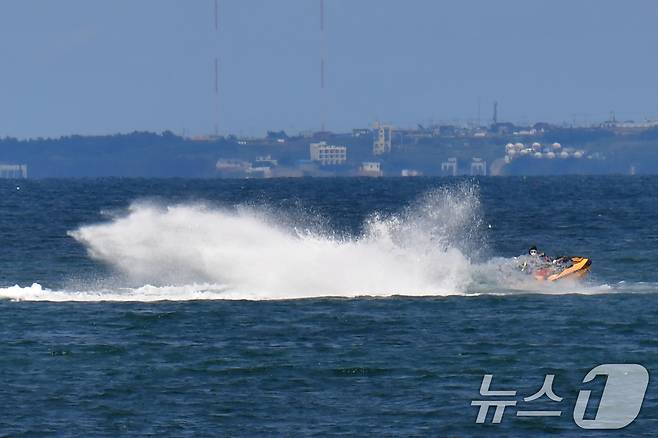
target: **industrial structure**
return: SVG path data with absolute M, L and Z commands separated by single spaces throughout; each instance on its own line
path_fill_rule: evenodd
M 23 164 L 0 164 L 0 178 L 9 179 L 16 179 L 23 178 L 23 179 L 27 178 L 27 165 Z
M 585 155 L 585 151 L 581 149 L 571 148 L 563 148 L 560 143 L 555 142 L 550 145 L 544 146 L 536 141 L 528 146 L 520 142 L 515 143 L 507 143 L 505 147 L 505 164 L 521 158 L 530 157 L 537 159 L 547 159 L 551 160 L 556 158 L 565 159 L 582 159 Z
M 447 159 L 447 161 L 441 163 L 441 172 L 447 175 L 456 176 L 458 171 L 458 167 L 457 158 L 453 157 Z
M 470 174 L 473 176 L 487 176 L 487 163 L 483 159 L 474 157 L 472 160 L 470 168 Z

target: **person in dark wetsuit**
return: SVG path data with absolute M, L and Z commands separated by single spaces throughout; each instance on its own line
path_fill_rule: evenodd
M 529 274 L 534 273 L 537 271 L 542 270 L 549 269 L 553 267 L 555 261 L 551 258 L 540 252 L 536 246 L 531 246 L 528 251 L 528 255 L 519 257 L 520 261 L 523 263 L 519 266 L 520 270 Z
M 560 256 L 553 258 L 548 256 L 544 253 L 539 251 L 536 246 L 531 246 L 528 251 L 528 257 L 527 257 L 522 270 L 531 272 L 533 271 L 546 270 L 559 271 L 571 265 L 569 258 Z
M 529 248 L 528 252 L 529 256 L 537 260 L 537 264 L 548 264 L 552 262 L 553 260 L 544 253 L 540 253 L 536 246 L 533 246 Z

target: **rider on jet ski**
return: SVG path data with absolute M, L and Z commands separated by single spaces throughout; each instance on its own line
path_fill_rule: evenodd
M 522 263 L 520 267 L 523 272 L 533 272 L 542 269 L 550 268 L 565 262 L 564 257 L 551 258 L 544 253 L 539 251 L 536 246 L 531 246 L 528 251 L 528 256 L 520 257 Z
M 589 272 L 592 263 L 590 259 L 576 256 L 570 257 L 563 256 L 552 258 L 547 256 L 539 251 L 536 246 L 531 246 L 528 251 L 528 255 L 523 255 L 516 258 L 519 263 L 518 269 L 527 274 L 532 275 L 538 280 L 542 280 L 555 281 L 560 279 L 569 277 L 574 278 L 581 278 Z

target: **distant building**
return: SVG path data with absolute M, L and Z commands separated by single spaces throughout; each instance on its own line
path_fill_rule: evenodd
M 242 160 L 234 159 L 219 159 L 216 163 L 216 167 L 218 171 L 223 172 L 243 172 L 247 170 L 247 169 L 251 167 L 250 163 Z
M 500 135 L 506 135 L 510 134 L 514 132 L 516 128 L 514 124 L 507 122 L 502 122 L 500 123 L 495 123 L 490 126 L 490 132 Z
M 270 156 L 272 155 L 267 155 L 263 156 L 259 156 L 252 162 L 249 165 L 245 172 L 247 177 L 268 178 L 272 177 L 273 173 L 272 169 L 278 167 L 278 161 Z
M 391 151 L 392 141 L 392 134 L 393 126 L 377 123 L 374 126 L 373 134 L 374 138 L 373 143 L 373 155 L 380 155 L 388 153 Z
M 457 174 L 458 169 L 457 158 L 451 157 L 453 158 L 448 158 L 447 162 L 442 162 L 441 165 L 441 172 L 444 174 L 449 175 L 456 176 Z
M 274 159 L 273 159 L 271 155 L 267 155 L 263 156 L 259 156 L 255 158 L 257 159 L 252 163 L 252 167 L 277 167 L 278 165 L 278 160 Z
M 288 135 L 284 132 L 286 131 L 280 130 L 282 131 L 267 131 L 266 139 L 270 141 L 276 141 L 282 143 L 286 143 L 284 142 L 288 139 Z M 279 140 L 283 140 L 283 141 L 279 141 Z
M 538 132 L 542 132 L 551 130 L 554 127 L 548 123 L 542 122 L 538 122 L 533 125 L 533 129 Z
M 196 142 L 212 142 L 213 140 L 210 136 L 204 135 L 198 135 L 190 137 L 189 136 L 189 140 Z
M 404 177 L 412 177 L 421 176 L 424 174 L 423 173 L 417 170 L 411 169 L 402 169 L 401 172 L 401 176 Z
M 523 129 L 516 131 L 513 132 L 513 135 L 518 136 L 534 136 L 538 134 L 538 132 L 533 128 L 529 129 Z
M 310 144 L 310 158 L 312 161 L 319 162 L 324 166 L 329 165 L 339 165 L 344 164 L 347 160 L 347 146 L 328 145 L 324 140 L 320 142 Z
M 14 179 L 21 178 L 27 178 L 27 165 L 21 164 L 0 164 L 0 178 Z
M 219 159 L 216 163 L 216 168 L 218 172 L 221 177 L 242 178 L 246 177 L 252 166 L 250 162 L 237 159 L 232 159 Z
M 271 167 L 267 166 L 263 166 L 261 167 L 251 167 L 246 170 L 246 176 L 249 178 L 272 178 L 272 171 Z
M 455 126 L 451 125 L 442 125 L 438 127 L 438 135 L 445 137 L 453 137 L 457 135 L 457 129 Z
M 550 145 L 542 145 L 535 141 L 531 146 L 527 146 L 522 143 L 507 143 L 505 147 L 505 155 L 503 159 L 507 165 L 518 159 L 523 159 L 530 157 L 537 159 L 579 159 L 583 158 L 587 153 L 583 150 L 579 150 L 572 147 L 564 147 L 559 143 L 555 142 Z
M 476 176 L 476 175 L 485 176 L 487 175 L 487 168 L 486 161 L 485 161 L 480 158 L 476 158 L 474 157 L 471 162 L 470 171 L 471 175 Z
M 649 119 L 642 122 L 636 122 L 631 120 L 623 121 L 617 121 L 612 115 L 611 119 L 600 124 L 601 128 L 613 129 L 626 130 L 641 130 L 653 128 L 658 126 L 658 119 Z
M 367 128 L 357 128 L 352 130 L 352 136 L 355 137 L 363 137 L 368 136 L 372 134 L 371 130 Z
M 380 177 L 384 175 L 381 169 L 381 163 L 377 162 L 363 162 L 359 169 L 359 173 L 361 176 L 365 176 Z

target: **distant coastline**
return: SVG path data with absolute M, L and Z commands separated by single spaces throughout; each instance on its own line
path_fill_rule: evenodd
M 0 139 L 0 169 L 7 169 L 0 176 L 40 178 L 57 177 L 162 177 L 237 178 L 365 176 L 514 175 L 604 174 L 658 174 L 658 120 L 640 123 L 611 121 L 595 127 L 563 127 L 543 123 L 522 127 L 507 123 L 496 123 L 486 127 L 464 127 L 444 125 L 406 129 L 380 124 L 346 133 L 318 132 L 299 135 L 287 135 L 284 131 L 272 132 L 262 138 L 241 138 L 234 136 L 183 137 L 168 131 L 163 133 L 137 132 L 104 136 L 70 136 L 53 139 L 35 139 L 23 140 L 7 137 Z

